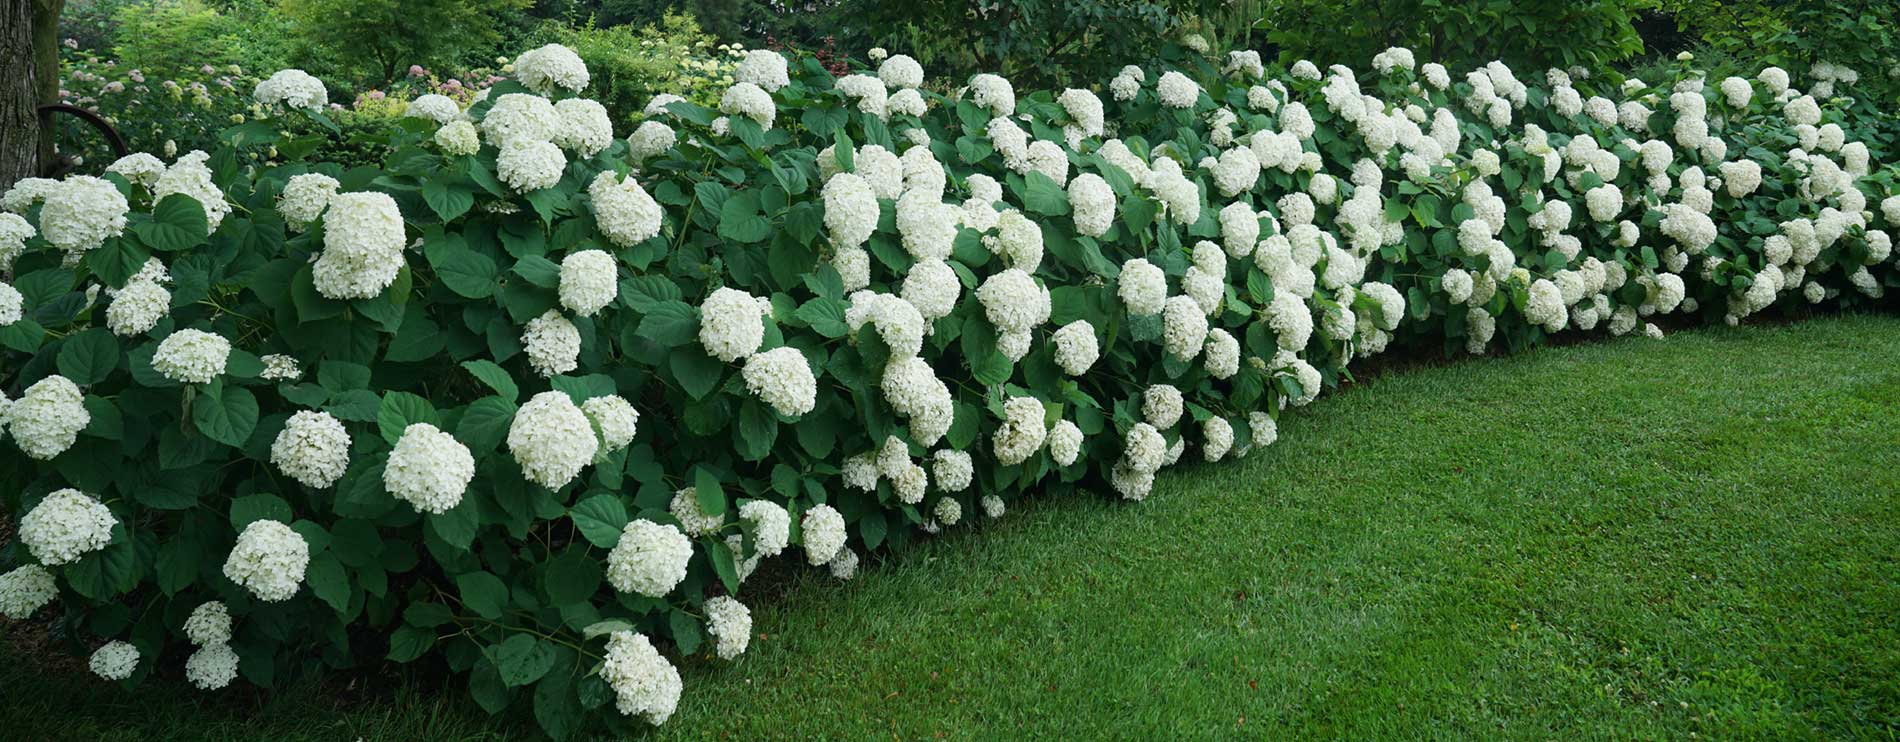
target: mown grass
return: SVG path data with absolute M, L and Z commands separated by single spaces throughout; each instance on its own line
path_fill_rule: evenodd
M 1280 443 L 1241 462 L 1169 472 L 1145 504 L 1079 496 L 1016 504 L 1005 519 L 937 539 L 865 570 L 851 584 L 806 574 L 755 611 L 756 640 L 736 665 L 688 663 L 682 707 L 655 738 L 1283 738 L 1891 738 L 1900 733 L 1900 318 L 1849 315 L 1778 326 L 1684 332 L 1661 342 L 1630 338 L 1389 374 L 1284 417 Z M 396 694 L 292 691 L 268 701 L 210 702 L 176 685 L 150 685 L 132 696 L 78 672 L 53 670 L 14 647 L 0 657 L 0 735 L 21 739 L 470 739 L 525 735 L 528 727 L 487 721 L 452 688 L 434 693 L 403 682 Z

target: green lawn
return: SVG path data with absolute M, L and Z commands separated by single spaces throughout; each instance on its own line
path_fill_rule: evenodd
M 1165 475 L 1145 504 L 1079 496 L 1017 505 L 1003 520 L 934 540 L 841 584 L 811 572 L 753 611 L 761 638 L 732 666 L 688 663 L 684 700 L 659 738 L 1175 737 L 1520 738 L 1891 738 L 1900 732 L 1900 318 L 1856 316 L 1596 343 L 1391 374 L 1284 417 L 1280 443 L 1239 463 L 1185 467 Z M 19 738 L 465 739 L 524 734 L 471 715 L 458 690 L 385 694 L 288 692 L 269 704 L 207 703 L 169 683 L 130 696 L 87 676 L 43 670 L 11 648 L 0 671 L 0 728 Z

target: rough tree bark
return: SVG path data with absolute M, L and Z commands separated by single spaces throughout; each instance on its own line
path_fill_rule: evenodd
M 54 156 L 51 131 L 42 131 L 37 109 L 40 105 L 56 102 L 59 78 L 58 45 L 58 19 L 65 0 L 0 0 L 0 190 L 20 179 L 33 175 Z

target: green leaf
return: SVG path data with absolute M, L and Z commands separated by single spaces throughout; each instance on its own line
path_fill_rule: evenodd
M 68 338 L 60 350 L 57 360 L 57 366 L 61 375 L 78 385 L 85 386 L 104 380 L 118 365 L 120 354 L 118 343 L 110 331 L 103 328 L 93 328 Z
M 843 302 L 825 297 L 818 297 L 806 302 L 795 311 L 794 316 L 808 325 L 815 331 L 827 338 L 842 338 L 848 334 L 848 327 L 845 321 L 845 310 Z
M 230 519 L 233 527 L 241 531 L 250 523 L 261 520 L 272 520 L 288 525 L 294 518 L 290 504 L 280 497 L 270 494 L 255 494 L 232 499 L 229 510 Z
M 408 625 L 404 625 L 396 628 L 391 635 L 387 658 L 398 663 L 407 663 L 424 656 L 435 643 L 436 637 L 433 631 Z
M 425 515 L 429 529 L 447 545 L 460 549 L 466 549 L 472 544 L 481 524 L 481 511 L 476 502 L 470 498 L 465 497 L 461 502 L 449 510 L 439 514 Z
M 306 570 L 306 580 L 315 596 L 341 614 L 347 611 L 350 603 L 351 591 L 346 571 L 333 554 L 325 553 L 311 558 Z
M 128 280 L 144 266 L 150 256 L 150 251 L 135 239 L 107 239 L 100 247 L 88 252 L 85 261 L 91 272 L 113 287 L 123 288 Z
M 602 570 L 598 560 L 587 555 L 583 549 L 571 548 L 546 562 L 544 582 L 552 605 L 557 607 L 588 602 L 599 588 L 602 578 Z
M 470 249 L 459 239 L 426 242 L 425 254 L 437 277 L 453 292 L 467 298 L 486 298 L 495 294 L 499 268 L 493 259 L 486 255 Z
M 559 742 L 570 738 L 582 723 L 584 712 L 574 687 L 573 677 L 566 673 L 554 672 L 545 676 L 535 687 L 533 702 L 533 712 L 537 721 L 550 738 Z
M 1024 205 L 1029 211 L 1050 216 L 1058 216 L 1068 214 L 1070 209 L 1067 193 L 1048 176 L 1040 172 L 1032 171 L 1025 177 Z
M 696 471 L 694 482 L 696 500 L 702 513 L 711 516 L 723 516 L 727 508 L 727 498 L 716 475 L 704 467 L 698 467 Z
M 670 356 L 669 364 L 681 388 L 694 400 L 703 399 L 717 387 L 721 380 L 722 364 L 716 359 L 710 357 L 695 346 L 674 351 Z
M 720 209 L 717 233 L 720 237 L 740 243 L 755 243 L 764 239 L 771 234 L 771 223 L 759 213 L 758 193 L 747 189 L 734 194 L 723 203 Z
M 420 396 L 409 392 L 391 391 L 383 396 L 377 415 L 377 421 L 382 438 L 393 447 L 398 442 L 409 425 L 419 423 L 439 424 L 440 420 L 432 404 Z
M 156 250 L 169 252 L 183 250 L 203 244 L 210 233 L 208 220 L 201 204 L 191 196 L 176 193 L 163 198 L 153 210 L 151 219 L 134 225 L 133 230 L 145 244 Z
M 476 400 L 464 410 L 454 434 L 478 458 L 497 449 L 505 439 L 517 408 L 515 404 L 495 395 Z
M 463 604 L 468 609 L 485 618 L 497 619 L 502 616 L 507 602 L 508 589 L 501 579 L 486 571 L 476 571 L 459 575 L 454 578 Z
M 516 633 L 501 643 L 489 646 L 489 653 L 506 687 L 519 687 L 533 683 L 541 678 L 553 667 L 555 656 L 552 645 L 526 633 Z
M 248 440 L 258 421 L 259 407 L 254 394 L 241 387 L 224 387 L 220 381 L 203 387 L 203 391 L 194 399 L 191 408 L 191 418 L 197 430 L 210 439 L 234 447 L 241 447 Z
M 519 390 L 511 376 L 497 364 L 491 361 L 478 359 L 464 362 L 460 365 L 474 376 L 492 389 L 504 400 L 515 403 L 519 397 Z
M 769 455 L 777 436 L 778 421 L 765 405 L 754 399 L 747 399 L 741 406 L 736 433 L 737 451 L 747 461 L 760 461 Z
M 728 593 L 737 594 L 740 586 L 740 580 L 735 562 L 735 556 L 724 541 L 708 537 L 701 540 L 701 548 L 708 556 L 717 574 L 726 588 Z
M 560 281 L 560 266 L 547 258 L 536 255 L 530 255 L 519 260 L 510 271 L 532 284 L 544 288 L 558 288 Z
M 569 509 L 569 516 L 586 540 L 599 548 L 611 548 L 617 544 L 622 530 L 631 520 L 625 507 L 616 495 L 599 494 L 581 501 Z
M 683 345 L 694 341 L 697 337 L 699 320 L 696 309 L 682 301 L 670 300 L 657 303 L 645 312 L 636 331 L 637 335 L 667 348 Z
M 421 191 L 424 200 L 443 222 L 450 222 L 466 213 L 474 205 L 474 196 L 471 188 L 461 183 L 452 183 L 441 178 L 429 178 L 423 180 Z
M 683 655 L 690 655 L 698 649 L 703 640 L 703 636 L 697 619 L 690 614 L 682 610 L 674 609 L 669 615 L 669 629 L 675 643 Z
M 664 276 L 656 275 L 629 276 L 620 283 L 619 292 L 620 296 L 627 306 L 643 314 L 650 314 L 656 306 L 666 302 L 679 300 L 682 295 L 678 286 L 672 281 Z

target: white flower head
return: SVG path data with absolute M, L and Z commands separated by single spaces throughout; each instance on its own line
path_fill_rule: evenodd
M 68 488 L 52 492 L 19 520 L 19 538 L 36 560 L 48 566 L 69 564 L 88 554 L 105 548 L 112 539 L 112 529 L 119 523 L 109 509 L 96 499 L 77 490 Z
M 586 414 L 563 392 L 556 390 L 538 393 L 518 410 L 510 426 L 507 442 L 510 451 L 529 480 L 547 489 L 556 490 L 570 482 L 592 460 L 599 449 L 599 444 Z
M 651 597 L 664 597 L 685 578 L 688 565 L 693 553 L 692 541 L 676 527 L 638 519 L 627 524 L 607 558 L 607 579 L 616 590 L 623 593 L 635 593 Z
M 340 421 L 327 412 L 303 410 L 292 415 L 274 440 L 271 449 L 271 463 L 286 475 L 307 487 L 318 489 L 331 487 L 348 469 L 351 438 Z
M 409 503 L 416 511 L 440 514 L 457 507 L 475 473 L 474 460 L 468 448 L 452 436 L 428 423 L 414 423 L 407 426 L 388 458 L 383 477 L 384 486 L 392 495 Z
M 264 519 L 251 522 L 244 528 L 223 567 L 224 575 L 263 601 L 276 602 L 287 600 L 296 594 L 304 578 L 310 557 L 309 546 L 304 537 L 283 523 L 273 520 Z

